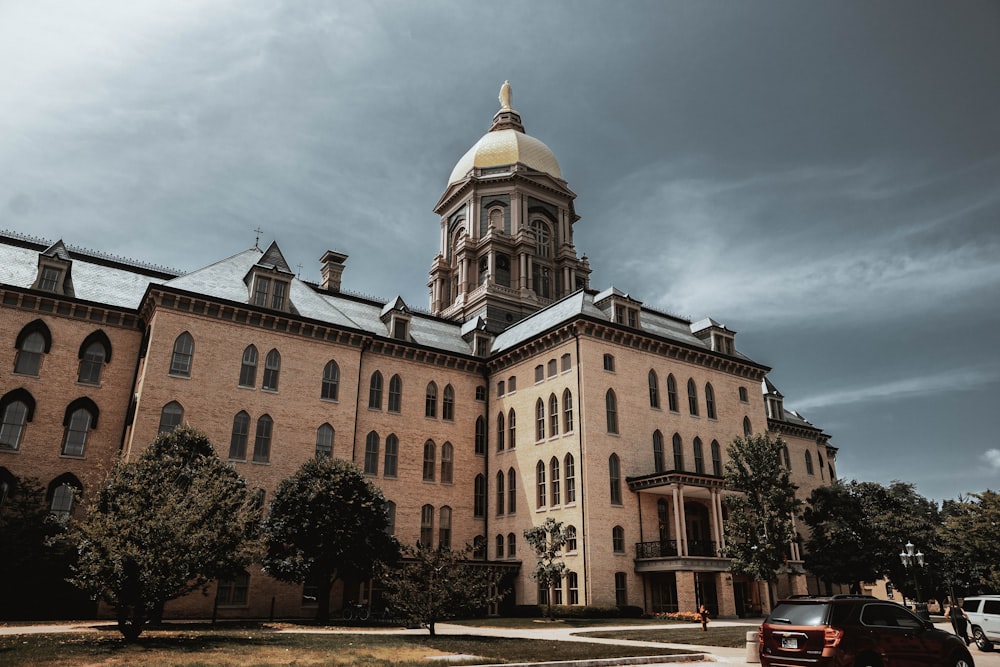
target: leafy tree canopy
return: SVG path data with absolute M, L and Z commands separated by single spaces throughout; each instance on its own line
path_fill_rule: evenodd
M 525 539 L 536 555 L 537 561 L 531 577 L 539 583 L 540 587 L 547 589 L 560 583 L 567 569 L 562 559 L 562 550 L 566 542 L 567 536 L 563 523 L 549 516 L 541 525 L 522 531 Z M 548 596 L 547 615 L 551 618 L 554 614 L 551 595 Z
M 939 534 L 949 587 L 959 586 L 961 592 L 1000 591 L 1000 493 L 987 490 L 955 501 L 946 501 L 942 510 L 943 519 Z
M 116 609 L 120 630 L 127 640 L 136 640 L 148 619 L 157 615 L 164 602 L 207 587 L 211 580 L 234 577 L 255 559 L 256 547 L 254 537 L 261 513 L 243 478 L 230 466 L 221 461 L 206 436 L 187 426 L 159 436 L 134 462 L 117 461 L 84 519 L 72 529 L 80 557 L 72 581 L 95 597 L 99 596 Z
M 333 582 L 340 578 L 354 580 L 371 576 L 377 563 L 392 563 L 399 557 L 399 545 L 389 533 L 385 497 L 356 466 L 346 461 L 329 457 L 316 457 L 305 462 L 293 476 L 283 481 L 274 494 L 264 526 L 266 552 L 263 560 L 264 570 L 279 580 L 295 583 L 310 582 L 318 587 L 317 621 L 324 622 L 329 619 L 329 598 Z

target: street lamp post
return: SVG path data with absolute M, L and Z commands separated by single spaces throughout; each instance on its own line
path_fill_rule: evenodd
M 913 569 L 913 576 L 916 592 L 916 598 L 918 605 L 921 601 L 917 567 L 922 569 L 925 565 L 924 554 L 918 550 L 912 542 L 908 541 L 903 550 L 899 555 L 904 568 L 907 570 Z

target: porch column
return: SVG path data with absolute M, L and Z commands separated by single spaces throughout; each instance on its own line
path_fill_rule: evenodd
M 721 490 L 716 489 L 713 494 L 714 498 L 714 505 L 718 524 L 719 538 L 719 547 L 720 551 L 726 547 L 725 538 L 724 523 L 722 507 L 722 495 Z
M 683 504 L 684 498 L 683 489 L 683 485 L 679 483 L 674 486 L 673 491 L 675 526 L 675 532 L 677 539 L 678 556 L 688 556 L 686 533 L 686 524 Z

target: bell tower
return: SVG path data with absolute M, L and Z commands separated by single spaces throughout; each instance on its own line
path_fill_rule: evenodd
M 494 116 L 491 128 L 455 165 L 446 190 L 433 210 L 440 216 L 440 250 L 430 270 L 430 309 L 434 314 L 463 321 L 482 316 L 488 330 L 497 333 L 513 323 L 580 288 L 588 287 L 590 270 L 587 259 L 578 257 L 573 241 L 573 226 L 578 219 L 574 209 L 575 194 L 568 188 L 555 157 L 547 145 L 525 133 L 520 115 L 513 109 L 510 84 L 505 81 L 499 95 L 501 108 Z

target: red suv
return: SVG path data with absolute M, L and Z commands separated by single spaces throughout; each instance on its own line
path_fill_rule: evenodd
M 838 596 L 827 597 L 802 596 L 780 601 L 760 627 L 759 652 L 762 667 L 871 667 L 883 665 L 937 667 L 974 667 L 973 659 L 963 640 L 953 634 L 936 628 L 899 604 L 866 596 Z

